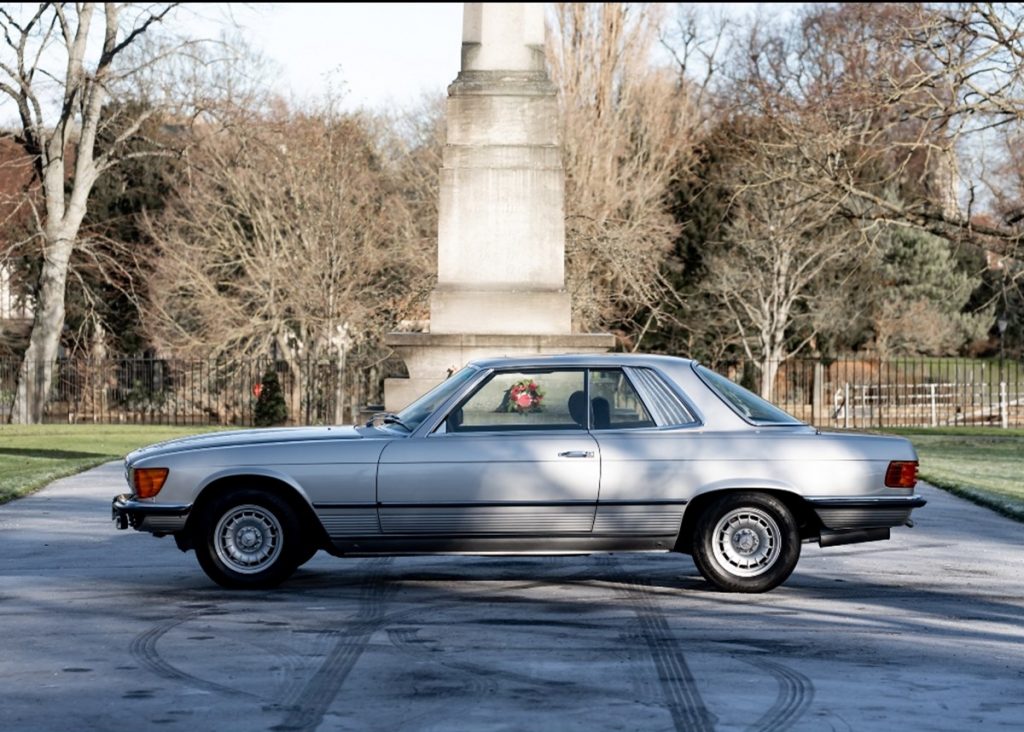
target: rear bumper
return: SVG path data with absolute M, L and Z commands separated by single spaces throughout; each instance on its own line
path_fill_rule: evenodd
M 115 497 L 112 502 L 112 517 L 118 529 L 126 529 L 130 527 L 160 535 L 177 532 L 184 529 L 192 505 L 155 504 L 140 500 L 130 494 L 123 494 Z
M 807 500 L 816 513 L 824 528 L 834 530 L 846 530 L 893 527 L 904 525 L 908 522 L 912 511 L 925 505 L 927 500 L 918 495 L 903 497 L 835 498 L 808 498 Z
M 915 495 L 904 497 L 836 498 L 813 498 L 807 499 L 820 520 L 821 528 L 818 538 L 820 546 L 825 547 L 890 539 L 890 528 L 905 525 L 911 525 L 910 516 L 913 509 L 924 506 L 927 502 L 922 496 Z

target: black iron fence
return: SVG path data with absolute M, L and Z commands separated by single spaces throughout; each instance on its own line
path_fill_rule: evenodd
M 781 364 L 769 392 L 771 401 L 801 419 L 819 427 L 858 428 L 968 426 L 1024 427 L 1024 385 L 1022 364 L 1017 361 L 997 359 L 935 358 L 904 358 L 880 361 L 850 357 L 832 360 L 792 359 Z
M 59 359 L 44 416 L 46 422 L 73 423 L 120 423 L 186 425 L 252 425 L 264 374 L 271 368 L 279 375 L 290 424 L 332 424 L 362 421 L 383 403 L 383 378 L 396 375 L 383 365 L 370 368 L 346 368 L 338 361 L 307 360 L 290 369 L 285 362 L 255 359 L 242 361 L 139 358 L 114 358 L 102 360 Z M 824 428 L 934 427 L 952 425 L 1024 427 L 1024 369 L 1019 361 L 993 359 L 913 358 L 880 361 L 850 357 L 832 360 L 792 359 L 781 364 L 768 394 L 772 401 L 800 419 Z M 0 359 L 0 422 L 6 422 L 13 406 L 20 361 Z M 740 382 L 742 367 L 727 370 L 728 375 Z M 759 376 L 754 372 L 753 391 L 760 389 Z
M 290 424 L 327 424 L 350 423 L 363 418 L 366 405 L 382 402 L 384 370 L 377 368 L 347 370 L 339 361 L 303 360 L 296 368 L 266 359 L 239 360 L 205 359 L 114 358 L 101 360 L 57 359 L 52 387 L 44 411 L 45 423 L 122 423 L 175 425 L 252 425 L 265 373 L 272 368 L 280 382 Z M 7 422 L 14 404 L 19 360 L 0 360 L 0 421 Z

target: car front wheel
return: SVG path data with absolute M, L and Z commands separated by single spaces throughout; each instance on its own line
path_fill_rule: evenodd
M 793 515 L 783 502 L 768 494 L 745 492 L 726 494 L 708 506 L 696 523 L 692 551 L 693 560 L 703 577 L 716 587 L 724 591 L 754 593 L 767 591 L 786 581 L 799 560 L 801 545 L 799 531 Z
M 284 499 L 269 492 L 251 489 L 233 489 L 218 497 L 204 510 L 197 525 L 193 543 L 202 569 L 214 581 L 223 587 L 236 589 L 273 587 L 288 578 L 300 564 L 305 546 L 300 538 L 301 528 L 295 512 Z

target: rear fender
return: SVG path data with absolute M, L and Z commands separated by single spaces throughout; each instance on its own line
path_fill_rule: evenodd
M 784 502 L 795 517 L 802 539 L 817 538 L 821 527 L 817 514 L 806 501 L 787 484 L 777 481 L 766 480 L 753 484 L 747 482 L 723 481 L 702 490 L 686 504 L 681 527 L 674 550 L 689 554 L 696 523 L 703 510 L 720 497 L 728 493 L 741 492 L 758 492 L 772 495 Z

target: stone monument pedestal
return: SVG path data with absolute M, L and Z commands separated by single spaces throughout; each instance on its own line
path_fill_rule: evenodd
M 385 385 L 385 408 L 396 412 L 470 360 L 488 357 L 606 351 L 615 344 L 611 334 L 572 334 L 570 297 L 564 281 L 564 174 L 561 159 L 556 91 L 545 68 L 543 3 L 467 3 L 464 10 L 462 69 L 448 91 L 446 140 L 440 177 L 438 237 L 438 281 L 430 299 L 430 333 L 390 333 L 385 340 L 406 361 L 410 379 L 389 379 Z

